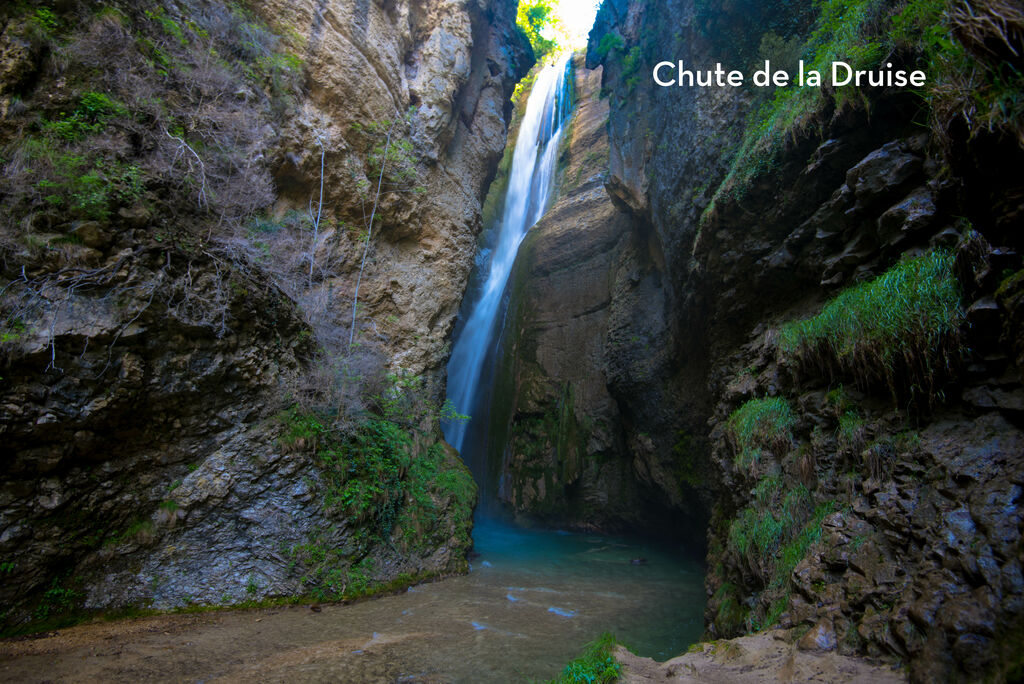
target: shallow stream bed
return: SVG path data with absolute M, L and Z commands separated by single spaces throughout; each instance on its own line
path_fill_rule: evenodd
M 637 654 L 663 660 L 680 653 L 701 634 L 704 597 L 701 566 L 669 548 L 606 536 L 523 530 L 486 523 L 477 525 L 474 536 L 477 552 L 469 575 L 416 586 L 402 593 L 345 606 L 326 605 L 316 613 L 309 606 L 169 616 L 79 626 L 41 639 L 0 642 L 0 679 L 11 681 L 118 681 L 161 680 L 219 682 L 244 681 L 301 682 L 510 682 L 552 678 L 584 645 L 604 631 L 611 631 Z

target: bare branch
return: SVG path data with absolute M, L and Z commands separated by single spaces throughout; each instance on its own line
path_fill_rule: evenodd
M 202 160 L 192 147 L 183 139 L 173 135 L 165 129 L 165 134 L 170 138 L 178 142 L 179 146 L 176 151 L 175 161 L 183 154 L 183 150 L 188 150 L 195 159 L 199 166 L 200 172 L 200 187 L 198 197 L 198 206 L 201 210 L 207 202 L 206 193 L 206 174 L 205 165 Z M 193 168 L 190 160 L 189 163 L 189 172 L 191 173 Z
M 359 289 L 365 264 L 372 232 L 372 228 L 383 182 L 385 168 L 393 130 L 398 120 L 397 117 L 389 129 L 383 154 L 381 160 L 381 167 L 372 210 L 367 228 L 363 254 L 357 279 L 353 300 L 352 320 L 350 330 L 349 349 L 352 345 L 354 340 Z

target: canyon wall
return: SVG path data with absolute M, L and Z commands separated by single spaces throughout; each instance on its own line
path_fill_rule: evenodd
M 692 473 L 678 470 L 673 460 L 672 442 L 661 450 L 651 437 L 653 423 L 669 431 L 676 400 L 654 382 L 667 371 L 670 333 L 661 314 L 665 303 L 656 239 L 648 233 L 633 230 L 630 215 L 606 192 L 609 147 L 607 133 L 609 101 L 601 96 L 601 69 L 587 70 L 579 54 L 574 65 L 576 106 L 560 157 L 557 199 L 521 245 L 510 287 L 510 302 L 494 396 L 512 399 L 496 402 L 490 438 L 491 457 L 501 474 L 497 494 L 522 520 L 590 529 L 644 529 L 648 532 L 690 530 L 690 540 L 700 540 L 704 513 L 693 493 Z
M 249 9 L 217 3 L 64 3 L 55 11 L 39 4 L 5 8 L 0 39 L 5 221 L 1 231 L 4 377 L 0 389 L 0 438 L 5 466 L 0 491 L 1 604 L 7 627 L 84 609 L 230 604 L 275 597 L 359 595 L 376 584 L 464 569 L 474 488 L 458 457 L 440 444 L 436 416 L 450 331 L 473 258 L 483 196 L 503 151 L 512 89 L 532 63 L 529 45 L 515 28 L 512 2 L 297 3 L 253 2 Z M 357 506 L 343 496 L 358 484 L 370 450 L 393 472 L 397 499 Z M 367 409 L 391 422 L 365 424 Z
M 586 95 L 577 115 L 558 201 L 522 247 L 505 338 L 505 389 L 513 393 L 500 494 L 522 518 L 679 531 L 707 521 L 707 636 L 716 639 L 781 626 L 805 648 L 864 654 L 906 664 L 914 681 L 1012 677 L 1021 660 L 1012 646 L 1022 629 L 1022 358 L 1020 354 L 1022 162 L 1020 80 L 1003 81 L 996 73 L 1019 73 L 1022 18 L 999 4 L 979 1 L 957 10 L 939 2 L 881 3 L 833 2 L 796 9 L 789 4 L 605 0 L 590 37 L 586 67 L 601 72 L 603 101 L 592 103 L 594 72 L 579 71 Z M 681 60 L 695 70 L 721 61 L 749 74 L 768 57 L 779 62 L 843 58 L 926 70 L 934 86 L 920 94 L 894 88 L 816 89 L 791 95 L 740 88 L 657 88 L 649 76 L 655 62 Z M 608 110 L 606 176 L 572 172 L 593 133 L 593 111 Z

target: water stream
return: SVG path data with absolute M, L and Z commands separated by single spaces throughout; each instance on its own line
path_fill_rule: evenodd
M 551 193 L 558 152 L 564 125 L 571 113 L 572 92 L 569 56 L 567 53 L 538 73 L 524 112 L 515 146 L 503 211 L 498 225 L 488 233 L 492 239 L 481 250 L 485 257 L 474 275 L 474 280 L 481 284 L 478 290 L 471 290 L 470 300 L 464 306 L 464 324 L 460 326 L 448 366 L 447 395 L 459 412 L 475 417 L 470 423 L 457 421 L 443 425 L 446 440 L 459 450 L 481 488 L 481 498 L 486 499 L 486 456 L 478 440 L 467 440 L 467 433 L 485 428 L 490 403 L 488 375 L 485 371 L 485 363 L 493 352 L 500 329 L 499 323 L 504 311 L 503 298 L 519 247 L 528 231 L 544 213 Z
M 518 134 L 500 223 L 491 231 L 470 290 L 448 368 L 448 395 L 459 412 L 473 415 L 471 423 L 455 422 L 443 426 L 447 440 L 459 450 L 481 489 L 473 544 L 481 556 L 474 562 L 474 571 L 466 578 L 422 589 L 441 598 L 438 617 L 464 616 L 479 635 L 466 647 L 467 669 L 443 669 L 460 681 L 510 681 L 514 676 L 549 677 L 586 642 L 607 629 L 640 654 L 664 660 L 679 653 L 701 636 L 704 596 L 700 563 L 684 560 L 679 549 L 647 547 L 635 541 L 511 527 L 494 520 L 498 509 L 488 490 L 493 481 L 487 474 L 486 434 L 492 402 L 491 385 L 507 302 L 507 286 L 521 242 L 549 205 L 563 130 L 572 113 L 572 72 L 568 54 L 541 70 L 529 97 Z

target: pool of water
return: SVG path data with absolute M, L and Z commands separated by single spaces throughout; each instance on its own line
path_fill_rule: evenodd
M 616 537 L 518 529 L 491 523 L 478 523 L 474 535 L 477 553 L 470 574 L 414 587 L 402 593 L 347 605 L 326 605 L 317 613 L 306 606 L 158 618 L 74 628 L 54 637 L 28 642 L 0 644 L 0 679 L 23 681 L 124 681 L 159 680 L 218 682 L 415 682 L 426 683 L 542 681 L 557 675 L 568 660 L 579 654 L 584 644 L 609 630 L 636 653 L 662 660 L 677 655 L 702 634 L 703 567 L 669 547 Z

